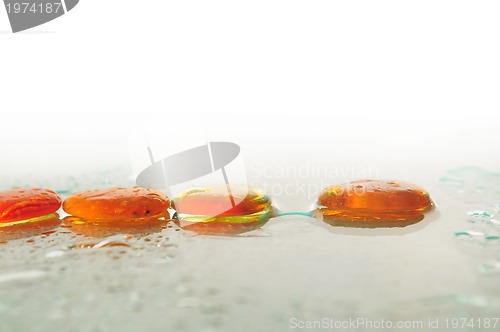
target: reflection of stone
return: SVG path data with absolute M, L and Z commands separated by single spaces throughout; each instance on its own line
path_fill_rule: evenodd
M 61 223 L 58 213 L 54 213 L 48 215 L 36 218 L 30 219 L 30 221 L 11 225 L 4 224 L 0 229 L 0 242 L 4 242 L 18 239 L 27 238 L 55 231 L 55 230 Z
M 160 218 L 146 218 L 120 221 L 120 223 L 98 222 L 85 220 L 77 217 L 69 216 L 65 217 L 63 227 L 68 229 L 77 234 L 98 238 L 106 237 L 119 234 L 123 234 L 144 235 L 161 232 L 166 226 L 166 222 L 169 218 L 168 213 L 165 213 L 164 217 Z
M 261 212 L 249 215 L 241 216 L 235 216 L 222 218 L 204 219 L 204 221 L 192 221 L 198 216 L 192 216 L 181 214 L 177 214 L 177 218 L 174 218 L 175 223 L 180 227 L 186 230 L 195 232 L 199 234 L 214 235 L 229 235 L 249 232 L 261 227 L 268 222 L 271 217 L 271 209 L 267 209 Z
M 323 208 L 319 210 L 322 215 L 322 220 L 327 223 L 333 226 L 356 227 L 365 228 L 388 227 L 402 227 L 416 223 L 424 219 L 424 214 L 420 212 L 399 214 L 395 213 L 387 213 L 381 214 L 365 213 L 357 211 L 352 211 L 332 210 Z

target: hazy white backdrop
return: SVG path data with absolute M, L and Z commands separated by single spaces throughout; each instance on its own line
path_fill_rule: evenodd
M 0 143 L 3 178 L 22 176 L 27 172 L 43 177 L 51 173 L 70 174 L 81 170 L 98 170 L 117 164 L 129 164 L 128 136 L 131 130 L 149 126 L 164 127 L 164 140 L 175 150 L 206 140 L 227 140 L 241 144 L 248 168 L 262 169 L 279 165 L 304 165 L 312 162 L 330 167 L 374 167 L 379 177 L 431 182 L 446 169 L 467 165 L 478 165 L 493 171 L 500 171 L 498 128 L 500 121 L 500 45 L 498 41 L 500 30 L 500 3 L 496 1 L 251 1 L 103 1 L 81 0 L 79 5 L 65 16 L 24 33 L 11 34 L 5 10 L 0 9 Z

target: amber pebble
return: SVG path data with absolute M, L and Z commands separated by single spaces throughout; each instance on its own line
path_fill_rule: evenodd
M 333 225 L 359 227 L 391 227 L 404 226 L 421 221 L 424 217 L 423 212 L 432 207 L 432 202 L 428 194 L 425 190 L 410 183 L 391 181 L 364 180 L 366 181 L 356 181 L 345 184 L 333 186 L 323 190 L 318 200 L 321 212 L 325 221 Z
M 61 207 L 61 199 L 58 194 L 51 190 L 47 189 L 36 188 L 28 189 L 17 188 L 0 193 L 0 223 L 9 223 L 21 221 L 30 221 L 30 219 L 40 217 L 54 213 Z
M 271 217 L 271 201 L 269 197 L 258 190 L 244 186 L 231 186 L 230 193 L 226 185 L 218 185 L 213 187 L 197 188 L 185 191 L 175 197 L 173 205 L 177 213 L 176 223 L 185 230 L 189 230 L 204 234 L 236 234 L 250 231 L 260 227 L 266 223 Z
M 74 194 L 64 201 L 63 206 L 64 211 L 73 216 L 81 218 L 89 221 L 112 222 L 143 218 L 162 217 L 166 214 L 170 203 L 166 195 L 159 191 L 153 189 L 136 187 L 130 188 L 115 188 L 91 190 Z

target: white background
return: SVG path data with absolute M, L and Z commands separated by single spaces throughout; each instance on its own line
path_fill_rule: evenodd
M 423 171 L 432 171 L 432 181 L 446 169 L 474 164 L 499 172 L 498 140 L 500 75 L 500 19 L 500 4 L 496 1 L 251 1 L 101 1 L 81 0 L 78 6 L 61 18 L 22 33 L 11 34 L 5 10 L 0 10 L 0 89 L 2 173 L 5 178 L 30 172 L 42 177 L 54 172 L 69 174 L 79 168 L 97 169 L 118 163 L 128 163 L 127 137 L 132 127 L 153 125 L 163 126 L 166 139 L 173 148 L 194 137 L 204 140 L 228 140 L 241 144 L 247 163 L 296 164 L 311 161 L 333 165 L 353 165 L 378 168 L 380 177 L 424 181 Z

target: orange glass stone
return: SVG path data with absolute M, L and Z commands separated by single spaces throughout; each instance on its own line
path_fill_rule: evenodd
M 194 215 L 217 216 L 240 216 L 259 212 L 270 206 L 271 201 L 268 196 L 255 189 L 242 186 L 231 186 L 231 196 L 226 185 L 220 185 L 211 187 L 190 189 L 176 196 L 174 200 L 173 207 L 177 212 Z M 238 202 L 236 205 L 230 202 Z
M 260 227 L 270 219 L 272 210 L 270 198 L 258 190 L 244 186 L 231 186 L 230 192 L 225 184 L 216 186 L 203 188 L 197 188 L 185 191 L 174 198 L 173 208 L 177 211 L 176 223 L 184 229 L 193 231 L 203 234 L 235 234 L 250 231 Z
M 91 190 L 74 194 L 64 201 L 63 206 L 64 211 L 73 216 L 88 220 L 104 222 L 109 221 L 109 222 L 126 220 L 139 219 L 168 216 L 167 209 L 169 208 L 170 202 L 166 195 L 159 191 L 153 189 L 136 187 L 130 188 L 115 188 Z
M 0 192 L 0 223 L 9 223 L 21 221 L 28 221 L 31 219 L 40 217 L 54 213 L 61 207 L 61 199 L 58 194 L 51 190 L 47 189 L 36 188 L 28 189 L 17 188 L 4 192 Z
M 363 180 L 330 187 L 323 190 L 318 200 L 321 212 L 325 221 L 333 225 L 359 227 L 382 227 L 405 226 L 419 221 L 424 218 L 423 212 L 432 207 L 432 202 L 427 192 L 418 186 L 404 182 L 368 180 Z

